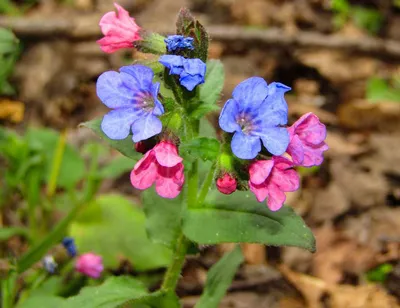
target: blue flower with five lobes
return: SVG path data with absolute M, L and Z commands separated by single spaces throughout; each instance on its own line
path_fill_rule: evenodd
M 283 94 L 291 89 L 280 83 L 272 83 L 268 85 L 264 79 L 259 77 L 251 77 L 238 84 L 232 94 L 233 98 L 228 100 L 225 104 L 221 112 L 219 119 L 219 124 L 223 131 L 234 133 L 231 143 L 232 152 L 238 157 L 242 159 L 252 159 L 256 157 L 261 150 L 261 141 L 267 150 L 274 155 L 282 155 L 286 150 L 289 143 L 289 135 L 287 129 L 282 126 L 287 124 L 288 112 L 288 107 Z
M 193 50 L 194 48 L 193 43 L 194 39 L 190 37 L 185 37 L 181 35 L 171 35 L 164 39 L 164 40 L 167 45 L 167 49 L 169 52 L 174 51 L 178 49 L 188 49 Z
M 132 138 L 134 142 L 138 142 L 147 139 L 160 133 L 162 129 L 162 124 L 158 117 L 164 113 L 163 106 L 157 97 L 161 83 L 153 83 L 153 71 L 148 67 L 141 65 L 128 65 L 120 68 L 120 72 L 110 71 L 104 73 L 98 78 L 96 86 L 98 96 L 103 103 L 112 110 L 104 116 L 101 124 L 101 128 L 105 135 L 111 139 L 118 140 L 124 139 L 132 132 Z
M 159 62 L 169 69 L 170 69 L 170 74 L 178 75 L 180 76 L 179 80 L 181 85 L 185 87 L 187 90 L 191 91 L 199 84 L 201 84 L 205 82 L 206 64 L 198 58 L 192 59 L 187 59 L 181 56 L 173 55 L 164 55 L 159 58 Z

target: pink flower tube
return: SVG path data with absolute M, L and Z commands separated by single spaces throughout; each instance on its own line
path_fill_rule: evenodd
M 184 176 L 182 160 L 183 160 L 178 154 L 176 146 L 168 141 L 162 141 L 152 149 L 148 151 L 142 159 L 137 162 L 131 173 L 130 177 L 132 185 L 137 189 L 144 190 L 150 187 L 155 183 L 156 191 L 161 197 L 168 198 L 174 198 L 180 194 L 184 181 Z
M 114 11 L 106 13 L 101 19 L 99 24 L 104 37 L 97 41 L 103 51 L 107 53 L 112 53 L 122 48 L 129 48 L 133 47 L 133 42 L 137 41 L 142 39 L 141 38 L 139 33 L 140 27 L 135 23 L 135 19 L 130 17 L 128 12 L 116 3 L 114 4 L 117 9 L 118 15 Z

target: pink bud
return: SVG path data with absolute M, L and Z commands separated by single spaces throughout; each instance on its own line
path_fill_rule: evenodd
M 147 152 L 147 148 L 146 144 L 142 141 L 138 141 L 140 142 L 135 143 L 135 150 L 139 153 L 145 154 Z
M 104 37 L 97 41 L 103 51 L 107 53 L 112 53 L 122 48 L 129 48 L 133 47 L 133 42 L 141 39 L 139 32 L 140 28 L 135 22 L 135 19 L 130 17 L 128 12 L 116 3 L 113 3 L 117 9 L 118 15 L 114 11 L 106 13 L 101 19 L 99 24 Z
M 233 178 L 230 174 L 226 173 L 222 176 L 223 177 L 218 178 L 216 182 L 217 189 L 222 193 L 227 195 L 231 194 L 235 191 L 236 191 L 237 186 L 237 182 L 235 178 Z
M 93 253 L 86 253 L 81 255 L 79 255 L 75 265 L 75 269 L 79 272 L 85 275 L 95 279 L 99 278 L 104 268 L 102 262 L 102 257 Z

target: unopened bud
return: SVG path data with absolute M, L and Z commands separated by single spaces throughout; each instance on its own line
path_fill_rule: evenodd
M 235 191 L 236 191 L 237 186 L 237 182 L 235 178 L 233 178 L 230 174 L 226 173 L 223 176 L 217 179 L 216 184 L 217 188 L 221 193 L 226 194 L 231 194 Z

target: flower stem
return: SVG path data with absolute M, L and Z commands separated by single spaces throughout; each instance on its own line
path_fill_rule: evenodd
M 202 187 L 199 194 L 197 201 L 197 206 L 201 207 L 204 202 L 212 184 L 214 178 L 215 170 L 216 172 L 215 164 L 212 164 L 211 168 L 210 168 L 204 181 L 203 182 Z
M 186 253 L 190 243 L 190 241 L 181 233 L 177 241 L 176 245 L 176 249 L 174 252 L 173 258 L 171 266 L 167 269 L 161 289 L 166 292 L 170 291 L 174 291 L 179 280 L 182 268 L 184 264 Z

